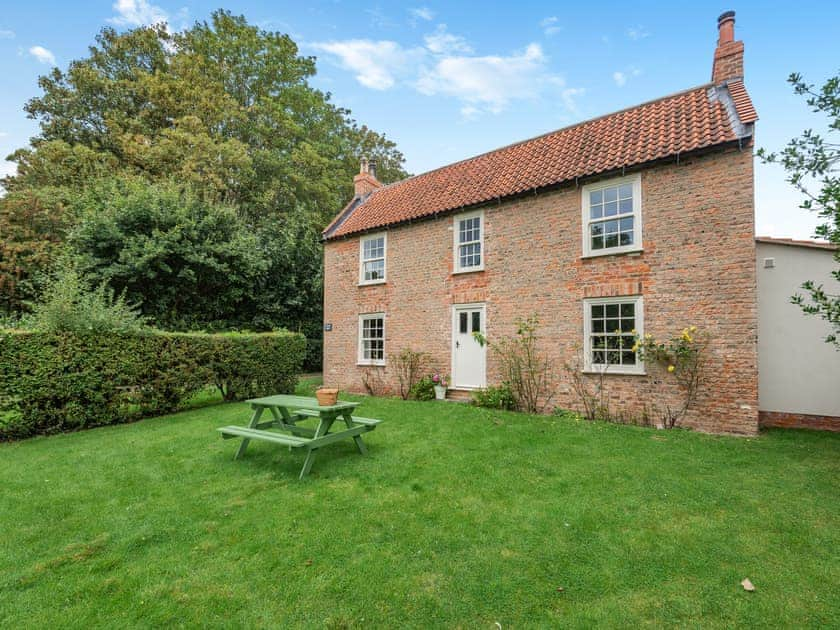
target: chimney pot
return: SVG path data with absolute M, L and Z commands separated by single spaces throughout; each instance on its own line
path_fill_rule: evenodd
M 354 177 L 354 187 L 356 197 L 365 197 L 382 185 L 376 178 L 376 160 L 368 160 L 367 156 L 362 156 L 360 160 L 360 173 Z
M 734 41 L 735 11 L 727 11 L 718 16 L 718 25 L 719 33 L 718 46 Z

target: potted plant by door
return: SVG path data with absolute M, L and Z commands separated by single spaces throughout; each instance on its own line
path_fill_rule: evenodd
M 447 376 L 437 373 L 435 373 L 432 378 L 434 384 L 435 396 L 437 400 L 444 400 L 446 396 L 447 386 Z

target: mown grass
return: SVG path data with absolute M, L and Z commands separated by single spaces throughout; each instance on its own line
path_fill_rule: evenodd
M 137 423 L 0 445 L 0 528 L 0 627 L 138 627 L 161 626 L 250 627 L 501 627 L 686 626 L 699 627 L 840 626 L 840 505 L 840 435 L 776 430 L 754 439 L 719 437 L 483 410 L 447 403 L 365 399 L 358 413 L 387 421 L 366 437 L 370 456 L 358 456 L 351 441 L 323 449 L 308 480 L 297 481 L 303 454 L 256 442 L 242 461 L 231 459 L 237 444 L 219 439 L 215 427 L 248 421 L 245 404 L 216 405 Z M 747 576 L 757 588 L 746 593 L 738 583 Z

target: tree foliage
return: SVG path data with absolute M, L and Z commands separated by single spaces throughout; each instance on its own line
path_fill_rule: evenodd
M 40 124 L 40 134 L 9 158 L 17 163 L 18 173 L 2 181 L 8 195 L 0 201 L 0 232 L 12 234 L 13 244 L 0 247 L 0 288 L 4 309 L 15 310 L 37 295 L 37 277 L 67 233 L 82 259 L 82 269 L 143 301 L 143 311 L 169 326 L 292 326 L 310 316 L 319 320 L 320 296 L 321 255 L 318 238 L 323 227 L 352 194 L 352 180 L 362 153 L 378 160 L 380 179 L 386 182 L 404 177 L 403 157 L 391 140 L 353 121 L 348 111 L 334 105 L 329 94 L 313 88 L 309 82 L 316 72 L 315 58 L 301 55 L 290 36 L 262 30 L 221 9 L 183 32 L 171 33 L 161 25 L 122 31 L 103 28 L 87 56 L 40 78 L 41 95 L 28 101 L 24 110 Z M 142 220 L 152 222 L 134 235 L 123 222 Z M 172 259 L 180 247 L 191 248 L 190 261 Z M 174 209 L 177 187 L 188 209 Z M 230 252 L 224 257 L 222 241 L 233 234 Z M 81 217 L 64 212 L 71 198 Z M 233 285 L 214 298 L 223 281 Z M 210 247 L 202 261 L 201 244 Z M 163 233 L 152 235 L 150 224 Z
M 95 285 L 105 283 L 119 293 L 125 293 L 129 301 L 141 304 L 142 312 L 160 327 L 175 330 L 201 328 L 217 329 L 251 324 L 242 320 L 240 312 L 252 300 L 255 285 L 262 280 L 270 266 L 257 237 L 238 216 L 233 207 L 200 199 L 193 191 L 168 183 L 147 184 L 133 180 L 104 180 L 93 185 L 76 201 L 77 224 L 67 238 L 82 273 Z
M 762 149 L 757 153 L 765 162 L 781 164 L 787 172 L 787 181 L 805 195 L 801 208 L 817 213 L 823 222 L 817 227 L 815 235 L 840 247 L 840 145 L 837 141 L 837 135 L 840 131 L 840 75 L 831 78 L 819 89 L 805 82 L 800 74 L 793 73 L 788 80 L 797 94 L 805 97 L 807 105 L 815 112 L 829 117 L 826 136 L 809 129 L 804 131 L 800 137 L 792 139 L 780 153 L 769 153 Z M 811 279 L 802 285 L 807 295 L 794 295 L 791 301 L 801 307 L 805 313 L 819 316 L 829 323 L 832 332 L 825 339 L 840 349 L 840 296 L 827 291 Z M 831 273 L 840 283 L 840 266 Z M 835 260 L 840 264 L 840 249 L 835 254 Z

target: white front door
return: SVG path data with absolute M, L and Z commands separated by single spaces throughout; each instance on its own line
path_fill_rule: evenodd
M 486 312 L 484 304 L 472 304 L 453 306 L 452 382 L 452 386 L 456 388 L 474 389 L 486 387 L 486 347 L 481 345 L 475 338 L 473 332 L 485 333 L 486 325 Z

